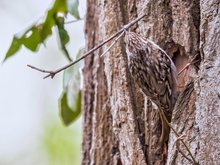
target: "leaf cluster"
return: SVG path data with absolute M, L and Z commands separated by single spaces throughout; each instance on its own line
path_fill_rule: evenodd
M 60 44 L 60 47 L 68 61 L 72 61 L 71 57 L 66 47 L 70 39 L 68 32 L 65 28 L 65 23 L 68 14 L 73 16 L 77 20 L 81 19 L 79 15 L 78 8 L 79 4 L 78 0 L 54 0 L 54 1 L 50 9 L 48 9 L 44 17 L 38 20 L 21 32 L 15 34 L 13 38 L 10 46 L 5 56 L 4 61 L 15 55 L 21 48 L 23 46 L 28 49 L 36 53 L 41 45 L 45 45 L 46 40 L 53 34 L 53 28 L 57 28 L 57 37 Z M 79 68 L 81 64 L 80 64 L 65 70 L 63 78 L 63 90 L 60 100 L 59 98 L 60 111 L 61 117 L 65 125 L 68 125 L 76 119 L 78 118 L 81 113 L 81 100 L 82 96 L 80 88 L 80 76 Z M 78 55 L 82 54 L 82 50 L 80 50 Z

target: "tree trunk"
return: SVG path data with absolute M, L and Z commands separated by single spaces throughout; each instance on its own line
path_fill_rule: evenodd
M 195 159 L 201 164 L 220 164 L 220 117 L 219 119 L 220 110 L 219 106 L 220 94 L 220 26 L 219 0 L 146 0 L 107 0 L 87 0 L 87 11 L 85 33 L 86 31 L 87 50 L 92 48 L 120 29 L 125 25 L 145 12 L 146 16 L 130 29 L 155 42 L 163 48 L 171 56 L 179 72 L 188 62 L 192 61 L 192 65 L 178 77 L 178 85 L 179 95 L 173 112 L 171 124 L 178 133 L 187 144 Z M 176 135 L 171 131 L 168 145 L 161 146 L 159 142 L 161 131 L 161 125 L 158 113 L 156 108 L 146 96 L 144 96 L 133 80 L 128 70 L 127 59 L 123 37 L 104 57 L 99 57 L 111 43 L 108 43 L 92 55 L 85 59 L 85 66 L 83 71 L 84 77 L 83 116 L 84 120 L 83 153 L 83 159 L 82 164 L 102 165 L 106 164 L 115 165 L 130 165 L 177 164 L 192 164 L 191 158 L 182 144 L 177 145 L 178 141 Z M 191 160 L 188 160 L 180 152 L 181 151 Z

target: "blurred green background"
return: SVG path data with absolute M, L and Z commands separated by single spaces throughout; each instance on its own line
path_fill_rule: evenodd
M 56 36 L 54 35 L 46 41 L 46 47 L 41 46 L 38 52 L 34 53 L 24 48 L 23 48 L 13 57 L 0 66 L 0 147 L 0 165 L 77 165 L 81 163 L 82 124 L 81 118 L 68 127 L 65 127 L 61 121 L 58 108 L 58 100 L 62 92 L 62 74 L 58 74 L 54 79 L 42 79 L 43 74 L 30 69 L 25 65 L 29 64 L 50 70 L 58 68 L 68 62 L 63 55 L 58 46 Z M 30 0 L 0 0 L 0 18 L 1 22 L 0 31 L 0 61 L 2 61 L 9 47 L 14 34 L 24 29 L 42 16 L 53 1 L 46 1 L 40 0 L 36 1 Z M 84 47 L 83 21 L 65 25 L 71 38 L 68 48 L 70 54 L 75 56 L 80 48 Z M 80 1 L 79 11 L 81 16 L 84 16 L 86 8 L 85 0 Z

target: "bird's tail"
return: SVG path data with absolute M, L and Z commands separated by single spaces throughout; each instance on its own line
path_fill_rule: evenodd
M 163 144 L 167 142 L 169 138 L 170 127 L 169 124 L 169 118 L 168 120 L 166 116 L 163 111 L 164 110 L 160 110 L 159 115 L 161 120 L 162 130 L 162 131 L 160 139 L 160 143 Z

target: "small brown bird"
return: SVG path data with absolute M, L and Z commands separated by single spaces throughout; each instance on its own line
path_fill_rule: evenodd
M 158 45 L 151 41 L 142 37 L 136 33 L 132 32 L 125 31 L 125 36 L 126 50 L 128 58 L 128 64 L 130 72 L 135 81 L 147 97 L 158 106 L 162 127 L 162 131 L 160 139 L 160 142 L 163 143 L 167 141 L 169 136 L 169 127 L 165 121 L 163 113 L 165 116 L 170 123 L 173 108 L 175 103 L 176 92 L 177 84 L 177 75 L 176 68 L 170 57 L 166 53 L 165 51 L 161 49 Z

